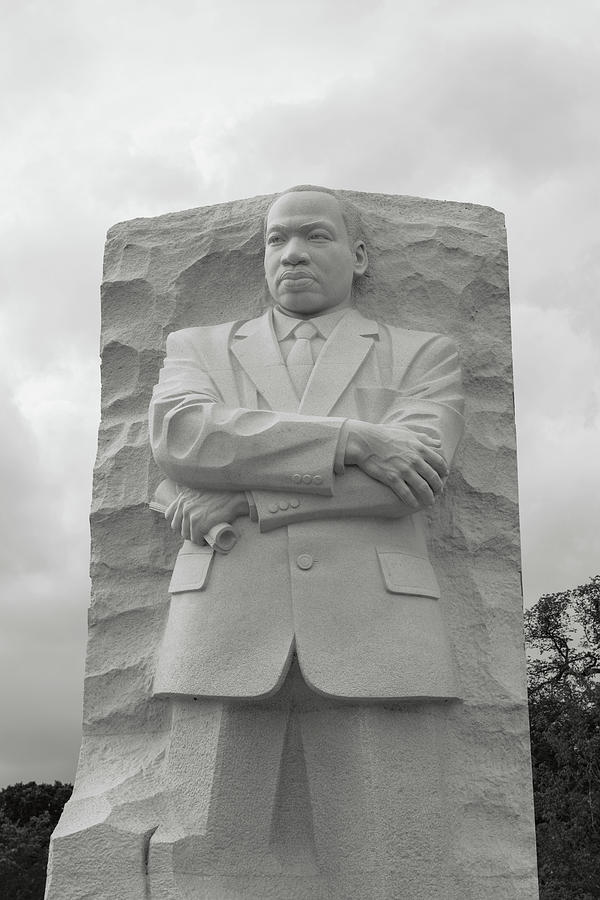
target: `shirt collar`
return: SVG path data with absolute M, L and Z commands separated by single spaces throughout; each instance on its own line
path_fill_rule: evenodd
M 310 321 L 318 331 L 321 337 L 326 340 L 330 335 L 342 317 L 348 313 L 351 307 L 345 307 L 326 314 L 307 319 L 299 317 L 295 317 L 282 311 L 278 305 L 273 307 L 273 321 L 275 333 L 278 343 L 289 337 L 300 321 Z

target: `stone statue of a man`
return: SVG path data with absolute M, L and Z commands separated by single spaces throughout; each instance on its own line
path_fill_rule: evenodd
M 367 273 L 368 257 L 357 210 L 330 190 L 305 185 L 283 193 L 270 205 L 265 226 L 265 273 L 274 306 L 257 319 L 187 329 L 170 334 L 165 362 L 150 405 L 150 433 L 154 457 L 173 488 L 165 503 L 170 525 L 185 538 L 171 580 L 171 605 L 157 663 L 153 694 L 172 698 L 172 724 L 164 816 L 151 842 L 149 868 L 152 897 L 374 897 L 399 897 L 392 873 L 404 805 L 401 789 L 404 750 L 393 735 L 410 733 L 411 705 L 460 697 L 451 652 L 439 606 L 439 587 L 428 557 L 422 512 L 442 492 L 464 424 L 458 355 L 447 336 L 392 327 L 366 318 L 353 306 L 353 282 Z M 238 539 L 229 553 L 218 553 L 203 537 L 222 522 L 233 526 Z M 416 757 L 434 753 L 425 736 L 407 740 Z M 435 799 L 424 797 L 424 830 L 435 817 Z

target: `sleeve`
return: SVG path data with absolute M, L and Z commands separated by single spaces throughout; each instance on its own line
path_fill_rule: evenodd
M 423 432 L 442 441 L 442 454 L 449 466 L 464 431 L 464 397 L 462 385 L 462 376 L 458 352 L 454 342 L 446 336 L 431 334 L 419 345 L 410 362 L 401 373 L 397 373 L 399 389 L 388 392 L 385 413 L 381 420 L 382 424 L 406 427 L 415 432 Z
M 238 490 L 270 489 L 322 495 L 332 495 L 334 476 L 334 462 L 344 418 L 316 417 L 266 410 L 227 407 L 210 373 L 199 346 L 201 338 L 185 331 L 172 333 L 167 341 L 167 355 L 151 400 L 149 415 L 150 441 L 154 457 L 161 471 L 178 483 L 201 489 Z
M 443 457 L 450 464 L 464 429 L 462 378 L 457 350 L 453 342 L 445 336 L 414 333 L 410 336 L 418 342 L 406 366 L 406 352 L 397 351 L 394 357 L 404 361 L 404 367 L 397 373 L 395 389 L 383 387 L 357 388 L 354 395 L 364 420 L 394 427 L 405 427 L 417 433 L 426 433 L 441 440 Z M 340 449 L 345 446 L 346 425 L 341 430 L 335 469 L 336 474 L 332 497 L 299 497 L 292 493 L 252 492 L 261 530 L 266 531 L 296 522 L 324 518 L 371 516 L 389 518 L 401 518 L 414 513 L 415 509 L 404 504 L 391 489 L 354 467 L 339 466 Z
M 389 487 L 373 479 L 356 467 L 347 467 L 344 475 L 335 479 L 334 494 L 330 497 L 298 494 L 292 491 L 283 492 L 259 491 L 252 492 L 253 506 L 260 531 L 265 532 L 299 522 L 333 518 L 362 517 L 400 518 L 415 513 L 415 508 L 404 504 Z

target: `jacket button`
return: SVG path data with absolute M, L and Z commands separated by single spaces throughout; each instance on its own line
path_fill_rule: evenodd
M 298 499 L 294 498 L 290 500 L 290 504 L 289 504 L 291 508 L 296 509 L 300 506 L 300 502 Z
M 277 504 L 273 503 L 269 504 L 268 509 L 270 513 L 277 513 L 279 508 Z
M 292 480 L 296 483 L 300 483 L 302 480 L 302 476 L 299 474 L 295 474 L 292 476 Z
M 321 484 L 322 482 L 322 477 L 319 475 L 314 475 L 313 478 L 313 482 L 316 484 Z
M 279 502 L 279 509 L 283 511 L 287 510 L 289 507 L 289 502 L 284 500 Z
M 310 484 L 312 481 L 312 477 L 310 474 L 306 474 L 302 476 L 302 481 L 307 484 Z
M 303 570 L 307 570 L 312 567 L 314 562 L 313 557 L 309 554 L 302 554 L 297 557 L 297 564 L 299 568 Z

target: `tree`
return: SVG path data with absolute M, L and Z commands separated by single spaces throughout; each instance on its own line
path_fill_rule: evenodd
M 600 576 L 595 576 L 586 584 L 565 592 L 545 595 L 525 615 L 525 632 L 529 650 L 529 701 L 539 878 L 542 900 L 592 900 L 600 897 Z
M 72 793 L 72 786 L 57 781 L 53 784 L 19 783 L 0 790 L 0 896 L 5 900 L 42 900 L 44 893 L 49 840 L 64 805 Z

